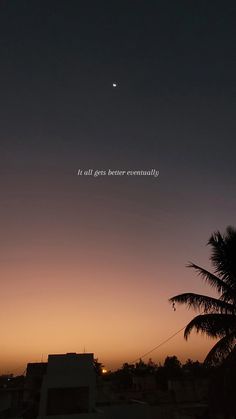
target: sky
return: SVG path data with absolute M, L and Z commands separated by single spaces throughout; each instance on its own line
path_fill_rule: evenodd
M 114 368 L 138 358 L 187 324 L 194 314 L 183 306 L 174 311 L 168 301 L 171 296 L 184 292 L 214 293 L 186 265 L 190 260 L 209 269 L 210 249 L 205 246 L 211 234 L 218 229 L 223 233 L 228 225 L 235 225 L 236 204 L 235 81 L 236 68 L 235 49 L 235 5 L 233 1 L 220 2 L 159 0 L 105 0 L 0 1 L 0 104 L 1 114 L 0 137 L 0 181 L 1 203 L 0 210 L 1 332 L 0 373 L 24 370 L 27 363 L 46 360 L 49 353 L 92 352 L 109 368 Z M 155 362 L 162 362 L 167 355 L 177 355 L 182 362 L 189 358 L 203 360 L 215 341 L 193 334 L 186 343 L 182 332 L 150 355 Z M 86 176 L 83 172 L 89 169 L 102 171 L 115 170 L 158 170 L 160 176 Z

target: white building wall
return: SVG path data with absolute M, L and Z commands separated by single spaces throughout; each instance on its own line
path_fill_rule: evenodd
M 60 389 L 84 387 L 89 387 L 89 404 L 88 409 L 91 413 L 95 408 L 95 400 L 96 378 L 93 363 L 93 354 L 79 354 L 71 353 L 73 354 L 57 355 L 49 355 L 48 360 L 47 372 L 44 378 L 42 386 L 39 410 L 39 418 L 42 419 L 47 417 L 47 404 L 48 394 L 50 389 Z M 62 419 L 64 415 L 51 415 L 47 418 L 54 419 Z M 73 414 L 68 416 L 71 417 L 78 416 Z M 82 415 L 79 416 L 82 419 Z

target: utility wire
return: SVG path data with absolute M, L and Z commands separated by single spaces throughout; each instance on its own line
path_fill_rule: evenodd
M 186 325 L 170 336 L 159 344 L 149 351 L 145 353 L 130 363 L 133 364 L 141 359 L 145 357 L 159 348 L 172 339 L 182 331 L 186 328 L 187 324 Z M 200 313 L 201 316 L 204 312 L 204 311 Z
M 187 327 L 185 326 L 183 327 L 173 334 L 159 344 L 149 351 L 145 353 L 130 363 L 132 364 L 136 362 L 150 354 L 162 346 L 173 338 Z

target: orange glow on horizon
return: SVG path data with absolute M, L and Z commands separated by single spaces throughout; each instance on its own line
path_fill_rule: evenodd
M 97 267 L 99 262 L 88 266 L 87 261 L 79 267 L 71 261 L 70 268 L 59 266 L 55 269 L 53 261 L 45 263 L 43 268 L 35 269 L 35 264 L 25 266 L 21 269 L 5 268 L 4 276 L 9 278 L 8 287 L 6 283 L 2 295 L 2 306 L 1 335 L 4 343 L 1 352 L 1 372 L 19 367 L 23 370 L 28 362 L 39 362 L 51 353 L 83 352 L 85 347 L 87 352 L 94 352 L 97 358 L 111 369 L 117 368 L 125 362 L 131 362 L 167 338 L 191 319 L 194 313 L 181 308 L 174 312 L 167 299 L 173 294 L 172 285 L 168 283 L 168 278 L 163 270 L 161 275 L 165 288 L 152 284 L 151 271 L 148 281 L 143 285 L 143 279 L 147 266 L 143 267 L 138 262 L 130 270 L 114 269 L 111 259 L 111 265 Z M 192 358 L 202 360 L 213 343 L 193 334 L 187 342 L 183 339 L 183 332 L 150 355 L 155 362 L 162 362 L 166 356 L 175 354 L 183 361 L 188 358 Z M 94 279 L 93 286 L 88 285 L 92 278 Z M 6 297 L 10 291 L 11 297 Z
M 0 354 L 0 363 L 2 372 L 18 368 L 25 369 L 27 362 L 46 360 L 48 354 L 90 351 L 109 369 L 117 368 L 125 362 L 131 362 L 150 350 L 181 328 L 193 317 L 194 313 L 178 306 L 175 312 L 167 300 L 172 296 L 187 291 L 205 293 L 213 293 L 194 273 L 185 267 L 187 261 L 192 260 L 208 268 L 208 254 L 204 246 L 205 240 L 214 229 L 211 224 L 195 230 L 195 241 L 190 228 L 183 234 L 181 221 L 176 222 L 176 211 L 160 208 L 163 202 L 155 200 L 156 183 L 147 205 L 141 201 L 139 188 L 121 192 L 113 184 L 112 197 L 103 191 L 103 195 L 98 196 L 93 182 L 79 193 L 79 199 L 75 200 L 76 194 L 68 188 L 62 196 L 58 185 L 50 194 L 41 187 L 37 191 L 37 206 L 25 197 L 18 213 L 15 207 L 7 214 L 8 222 L 3 227 L 3 237 L 0 252 L 2 258 L 1 311 L 0 325 L 2 346 Z M 202 360 L 214 342 L 193 334 L 186 343 L 182 333 L 150 355 L 155 362 L 162 362 L 167 355 L 177 355 L 182 362 L 189 358 Z M 169 223 L 160 222 L 162 215 Z M 24 211 L 33 204 L 34 210 Z

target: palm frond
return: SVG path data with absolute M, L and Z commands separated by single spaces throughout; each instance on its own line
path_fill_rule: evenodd
M 226 230 L 226 234 L 222 236 L 219 231 L 215 232 L 209 239 L 208 244 L 212 246 L 212 251 L 211 260 L 215 269 L 215 273 L 219 275 L 223 281 L 224 281 L 234 289 L 236 289 L 236 229 L 229 226 Z
M 191 262 L 188 265 L 187 263 L 187 267 L 192 268 L 193 268 L 197 271 L 198 275 L 202 277 L 207 283 L 214 288 L 216 288 L 219 293 L 226 292 L 232 292 L 232 288 L 225 282 L 221 279 L 219 278 L 215 275 L 203 268 Z
M 222 293 L 220 297 L 218 298 L 222 301 L 224 301 L 232 304 L 233 306 L 234 304 L 235 312 L 236 315 L 236 292 L 229 292 L 225 291 L 227 292 Z
M 232 351 L 235 346 L 236 342 L 236 333 L 234 330 L 234 332 L 230 334 L 225 336 L 218 341 L 209 352 L 204 361 L 205 364 L 213 365 L 217 365 L 227 358 Z
M 210 313 L 212 314 L 205 314 L 197 316 L 189 322 L 185 329 L 184 334 L 185 339 L 187 340 L 192 330 L 195 329 L 197 333 L 201 332 L 211 337 L 216 338 L 221 338 L 228 334 L 232 333 L 236 333 L 236 319 L 235 315 L 231 314 L 216 314 Z
M 186 340 L 193 330 L 206 334 L 210 337 L 220 339 L 207 356 L 206 362 L 210 361 L 217 363 L 230 353 L 234 347 L 236 354 L 236 258 L 236 229 L 232 227 L 227 227 L 226 232 L 223 236 L 218 230 L 211 236 L 207 244 L 211 246 L 211 255 L 210 259 L 213 265 L 214 269 L 213 273 L 191 262 L 187 266 L 194 269 L 200 277 L 219 293 L 219 298 L 214 298 L 209 296 L 193 293 L 186 293 L 174 296 L 168 300 L 174 304 L 186 304 L 188 308 L 192 308 L 201 312 L 188 323 L 183 334 Z
M 172 297 L 169 301 L 172 303 L 187 304 L 188 308 L 192 308 L 196 310 L 203 311 L 206 313 L 210 313 L 214 312 L 219 313 L 231 313 L 231 314 L 235 312 L 235 306 L 227 302 L 208 296 L 192 293 L 185 293 Z

